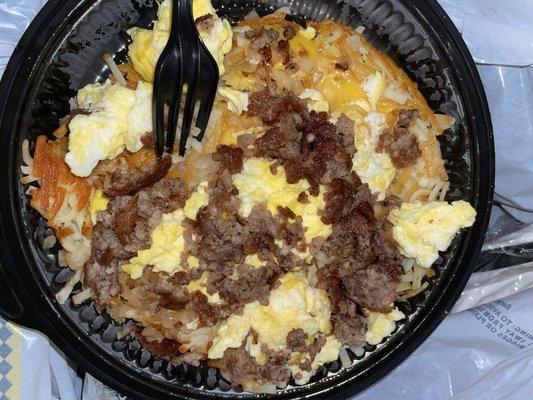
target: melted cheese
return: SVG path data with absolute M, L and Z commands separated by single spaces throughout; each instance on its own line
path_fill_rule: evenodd
M 319 48 L 316 42 L 313 40 L 316 35 L 316 30 L 312 27 L 308 27 L 305 29 L 300 29 L 293 38 L 289 41 L 290 48 L 293 53 L 299 54 L 303 51 L 310 58 L 315 59 L 319 56 Z

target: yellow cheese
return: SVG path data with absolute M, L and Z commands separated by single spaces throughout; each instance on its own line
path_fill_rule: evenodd
M 305 29 L 300 29 L 294 37 L 289 41 L 290 48 L 293 53 L 299 54 L 304 51 L 308 57 L 312 59 L 316 59 L 319 55 L 319 48 L 316 42 L 313 40 L 316 35 L 316 31 L 313 27 L 309 27 Z

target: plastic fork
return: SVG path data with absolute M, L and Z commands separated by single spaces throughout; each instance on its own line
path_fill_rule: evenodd
M 185 147 L 190 134 L 195 108 L 199 101 L 199 106 L 195 125 L 201 131 L 194 139 L 201 141 L 205 132 L 216 94 L 219 76 L 218 65 L 201 40 L 192 15 L 191 0 L 173 0 L 172 9 L 172 20 L 169 40 L 162 52 L 155 69 L 153 99 L 153 123 L 155 130 L 155 143 L 156 153 L 159 159 L 166 152 L 172 154 L 174 147 L 182 97 L 186 97 L 183 109 L 179 148 L 179 155 L 183 156 L 185 152 Z M 164 130 L 164 117 L 166 106 L 169 110 L 166 136 Z

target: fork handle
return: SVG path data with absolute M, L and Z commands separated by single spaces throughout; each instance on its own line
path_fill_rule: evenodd
M 171 38 L 169 40 L 176 39 L 174 35 L 180 36 L 182 34 L 186 32 L 191 32 L 191 29 L 195 29 L 195 25 L 192 12 L 192 4 L 191 0 L 174 0 L 172 10 L 172 18 L 170 34 Z

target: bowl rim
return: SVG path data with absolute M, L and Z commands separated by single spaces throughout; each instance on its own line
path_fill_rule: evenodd
M 199 398 L 187 385 L 179 385 L 142 377 L 142 373 L 134 372 L 124 363 L 107 355 L 86 337 L 81 336 L 77 328 L 63 317 L 58 304 L 47 293 L 48 288 L 32 266 L 34 255 L 22 239 L 29 234 L 17 216 L 19 207 L 16 188 L 18 184 L 14 168 L 16 157 L 16 134 L 26 101 L 35 88 L 33 84 L 46 64 L 45 51 L 66 27 L 63 22 L 66 18 L 76 21 L 81 17 L 88 1 L 68 0 L 49 0 L 32 22 L 16 47 L 0 82 L 0 139 L 3 149 L 9 153 L 0 159 L 0 178 L 5 190 L 0 193 L 0 221 L 3 238 L 1 251 L 0 286 L 12 294 L 13 302 L 0 301 L 0 311 L 6 318 L 44 333 L 72 359 L 93 376 L 120 391 L 144 398 L 172 397 L 188 399 Z M 328 382 L 321 388 L 298 398 L 345 398 L 366 389 L 389 373 L 414 351 L 435 329 L 455 303 L 472 272 L 484 238 L 489 219 L 494 187 L 494 152 L 493 135 L 489 109 L 482 84 L 474 62 L 456 27 L 436 0 L 394 0 L 399 2 L 411 12 L 440 46 L 447 46 L 442 55 L 448 58 L 453 69 L 452 75 L 464 78 L 457 82 L 473 134 L 477 139 L 472 169 L 477 190 L 477 222 L 467 233 L 461 250 L 457 255 L 459 267 L 443 285 L 438 296 L 433 300 L 431 309 L 395 347 L 389 346 L 378 363 L 333 385 Z M 219 392 L 203 392 L 201 398 L 227 398 L 230 396 Z M 290 393 L 282 392 L 277 398 L 291 398 Z

